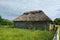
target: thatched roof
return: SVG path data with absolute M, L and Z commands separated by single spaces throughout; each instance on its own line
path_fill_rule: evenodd
M 36 10 L 38 11 L 34 11 L 26 12 L 22 15 L 16 18 L 14 21 L 53 21 L 41 10 Z

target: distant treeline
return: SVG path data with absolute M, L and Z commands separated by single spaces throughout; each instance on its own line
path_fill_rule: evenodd
M 0 16 L 0 25 L 12 25 L 13 23 L 13 22 L 7 19 L 5 19 Z

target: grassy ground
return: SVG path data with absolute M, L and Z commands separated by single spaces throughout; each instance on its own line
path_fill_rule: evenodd
M 47 31 L 35 30 L 22 29 L 18 28 L 0 28 L 0 40 L 52 40 L 53 38 L 53 31 Z
M 60 40 L 60 24 L 58 28 L 59 28 L 59 40 Z

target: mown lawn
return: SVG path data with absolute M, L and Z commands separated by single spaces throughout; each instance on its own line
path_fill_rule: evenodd
M 48 31 L 36 30 L 30 30 L 26 29 L 14 28 L 0 28 L 0 40 L 52 40 L 53 38 L 53 31 Z

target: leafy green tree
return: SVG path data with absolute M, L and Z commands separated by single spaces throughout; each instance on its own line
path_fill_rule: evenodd
M 0 26 L 3 21 L 2 17 L 0 15 Z
M 0 15 L 0 23 L 2 21 L 2 17 Z
M 55 24 L 60 25 L 60 18 L 56 18 L 54 21 Z

